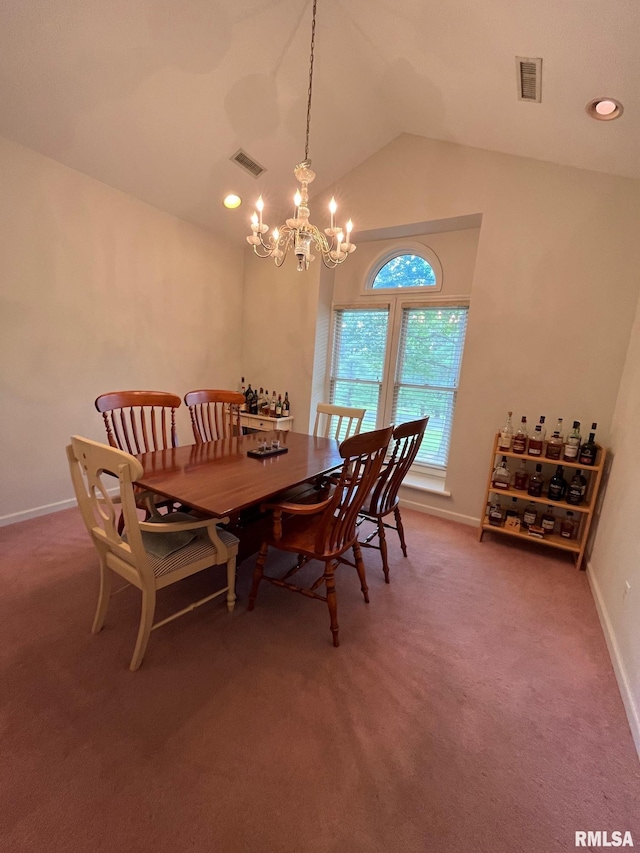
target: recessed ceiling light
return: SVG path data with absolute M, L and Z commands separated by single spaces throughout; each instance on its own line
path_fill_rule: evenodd
M 238 195 L 234 194 L 230 194 L 225 197 L 223 202 L 224 206 L 229 209 L 235 209 L 239 207 L 242 203 L 242 199 Z
M 623 105 L 615 99 L 602 97 L 604 98 L 597 98 L 589 102 L 586 107 L 586 112 L 594 119 L 602 121 L 607 121 L 619 118 L 623 112 Z

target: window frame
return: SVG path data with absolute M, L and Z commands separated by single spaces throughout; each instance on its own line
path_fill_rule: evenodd
M 406 294 L 412 294 L 414 298 L 425 298 L 430 295 L 442 292 L 444 275 L 441 262 L 436 252 L 425 244 L 413 241 L 404 241 L 391 247 L 388 246 L 377 255 L 370 266 L 362 284 L 361 293 L 368 298 L 374 295 L 379 295 L 389 297 L 396 296 L 401 293 Z M 433 286 L 398 288 L 374 288 L 373 283 L 383 267 L 393 259 L 404 255 L 410 255 L 419 257 L 432 267 L 437 282 Z
M 330 400 L 333 378 L 333 359 L 338 311 L 387 309 L 389 313 L 388 319 L 386 347 L 381 385 L 380 403 L 376 420 L 376 428 L 381 428 L 392 423 L 392 415 L 398 357 L 401 337 L 403 313 L 405 309 L 418 308 L 451 308 L 456 307 L 470 309 L 470 296 L 445 296 L 435 293 L 430 289 L 392 288 L 394 289 L 368 289 L 366 301 L 332 304 L 325 393 Z M 444 481 L 449 463 L 449 458 L 446 466 L 441 467 L 415 461 L 410 470 L 416 474 L 422 475 Z M 452 421 L 452 430 L 455 419 L 455 409 L 459 384 L 459 380 L 454 391 L 454 413 Z M 460 370 L 461 374 L 466 338 L 466 333 Z M 379 294 L 382 299 L 375 299 Z

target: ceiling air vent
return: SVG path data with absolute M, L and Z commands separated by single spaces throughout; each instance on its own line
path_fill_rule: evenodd
M 240 148 L 230 159 L 247 171 L 253 176 L 257 178 L 266 170 L 241 149 Z
M 524 101 L 537 102 L 541 102 L 541 82 L 542 58 L 534 58 L 516 57 L 517 87 L 518 85 L 518 99 Z

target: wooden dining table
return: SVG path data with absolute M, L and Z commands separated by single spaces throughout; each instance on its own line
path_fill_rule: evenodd
M 229 528 L 240 537 L 239 559 L 243 559 L 257 550 L 268 519 L 260 511 L 260 505 L 274 498 L 280 493 L 311 480 L 336 468 L 342 463 L 338 440 L 281 430 L 274 430 L 144 453 L 137 456 L 144 468 L 143 476 L 136 481 L 137 485 L 212 517 L 230 519 Z M 249 457 L 248 452 L 257 450 L 262 443 L 277 441 L 286 452 L 263 458 Z

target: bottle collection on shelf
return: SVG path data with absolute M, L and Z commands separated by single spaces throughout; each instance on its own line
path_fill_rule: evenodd
M 562 419 L 559 419 L 551 437 L 545 441 L 545 416 L 541 417 L 532 434 L 528 436 L 526 417 L 522 417 L 520 425 L 515 433 L 512 424 L 512 412 L 509 411 L 506 424 L 498 435 L 497 453 L 525 454 L 547 460 L 558 460 L 570 462 L 572 467 L 577 464 L 587 467 L 595 465 L 598 447 L 595 442 L 596 423 L 592 424 L 589 440 L 582 442 L 579 421 L 573 421 L 573 428 L 564 439 L 562 432 Z M 506 456 L 502 456 L 493 472 L 491 484 L 492 491 L 515 489 L 536 498 L 546 497 L 548 501 L 561 502 L 577 507 L 584 503 L 589 483 L 579 467 L 570 479 L 566 479 L 563 465 L 559 464 L 547 483 L 543 475 L 543 463 L 536 463 L 534 472 L 528 473 L 526 460 L 522 459 L 517 470 L 513 474 L 508 465 Z M 488 506 L 488 524 L 507 528 L 517 532 L 524 529 L 532 537 L 543 538 L 548 534 L 557 533 L 564 539 L 576 539 L 580 523 L 572 510 L 567 510 L 563 517 L 557 517 L 551 504 L 541 514 L 535 502 L 529 502 L 521 513 L 518 507 L 519 498 L 514 496 L 506 510 L 497 499 Z
M 595 441 L 596 423 L 592 423 L 589 439 L 583 443 L 580 431 L 580 421 L 573 421 L 573 428 L 564 438 L 563 433 L 563 419 L 559 418 L 550 439 L 546 439 L 545 416 L 541 416 L 532 433 L 528 433 L 526 416 L 522 416 L 520 424 L 515 432 L 512 422 L 512 412 L 509 412 L 504 426 L 498 434 L 497 450 L 555 460 L 563 460 L 587 466 L 593 466 L 596 462 L 597 451 L 598 447 Z
M 281 394 L 276 394 L 275 390 L 269 398 L 269 391 L 260 387 L 259 391 L 252 389 L 251 384 L 245 385 L 245 380 L 242 376 L 240 390 L 245 398 L 245 404 L 241 405 L 241 411 L 251 414 L 274 418 L 286 417 L 290 417 L 290 403 L 287 391 L 283 399 Z

